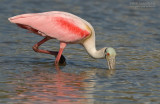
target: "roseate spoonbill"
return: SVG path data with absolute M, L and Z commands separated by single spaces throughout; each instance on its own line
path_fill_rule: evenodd
M 65 59 L 62 53 L 67 44 L 81 44 L 86 50 L 91 57 L 96 58 L 106 58 L 108 62 L 108 65 L 109 69 L 114 69 L 115 67 L 115 59 L 116 53 L 114 49 L 110 47 L 105 47 L 99 50 L 96 49 L 95 44 L 95 32 L 93 28 L 90 23 L 83 19 L 70 13 L 58 11 L 51 11 L 49 12 L 37 13 L 33 13 L 23 14 L 11 17 L 9 19 L 10 22 L 13 23 L 17 24 L 20 27 L 29 30 L 29 32 L 31 32 L 39 35 L 45 37 L 44 39 L 43 39 L 33 46 L 33 50 L 36 52 L 51 54 L 55 56 L 56 57 L 55 64 L 55 65 L 59 65 L 59 63 L 65 63 Z M 39 46 L 45 42 L 49 40 L 50 39 L 56 39 L 60 41 L 60 47 L 59 52 L 53 51 L 43 50 L 39 49 Z

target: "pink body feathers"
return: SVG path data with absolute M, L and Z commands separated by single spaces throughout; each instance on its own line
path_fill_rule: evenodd
M 69 13 L 64 12 L 52 11 L 53 12 L 35 13 L 25 14 L 19 15 L 9 18 L 9 20 L 13 23 L 15 23 L 21 27 L 40 35 L 46 37 L 57 38 L 55 39 L 59 40 L 63 42 L 72 43 L 77 43 L 84 39 L 85 38 L 90 35 L 91 31 L 85 23 L 81 21 L 83 20 L 82 19 L 76 16 Z

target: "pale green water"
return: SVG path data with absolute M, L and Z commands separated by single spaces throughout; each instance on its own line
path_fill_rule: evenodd
M 0 103 L 5 104 L 67 104 L 121 104 L 160 104 L 160 23 L 160 15 L 159 13 L 160 9 L 158 0 L 147 0 L 151 5 L 147 7 L 148 4 L 137 2 L 137 3 L 130 0 L 119 0 L 115 1 L 111 0 L 89 0 L 85 1 L 79 0 L 1 0 L 0 3 Z M 32 46 L 37 42 L 42 39 L 42 37 L 30 33 L 30 34 L 25 31 L 8 22 L 7 18 L 18 14 L 34 12 L 39 12 L 50 11 L 52 10 L 66 11 L 77 15 L 85 19 L 91 23 L 95 29 L 96 33 L 96 38 L 97 48 L 99 49 L 106 46 L 114 47 L 117 51 L 117 69 L 109 71 L 107 68 L 105 60 L 100 59 L 96 60 L 91 58 L 80 45 L 68 45 L 64 52 L 64 55 L 67 60 L 67 65 L 56 69 L 53 63 L 55 58 L 53 56 L 44 54 L 36 53 L 32 50 Z M 59 42 L 55 40 L 51 40 L 43 45 L 41 48 L 51 50 L 58 50 Z

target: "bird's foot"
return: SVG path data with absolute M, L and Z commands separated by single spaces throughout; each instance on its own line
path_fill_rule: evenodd
M 62 55 L 59 61 L 60 62 L 56 61 L 54 62 L 55 66 L 65 66 L 66 64 L 66 60 L 64 56 Z

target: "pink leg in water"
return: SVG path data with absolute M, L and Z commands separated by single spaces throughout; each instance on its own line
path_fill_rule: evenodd
M 63 64 L 63 65 L 67 63 L 65 62 L 65 57 L 62 55 L 62 53 L 61 53 L 61 57 L 60 58 L 58 57 L 58 59 L 57 59 L 57 56 L 60 53 L 55 51 L 42 50 L 42 49 L 39 49 L 39 46 L 41 45 L 50 39 L 49 37 L 46 37 L 37 43 L 32 47 L 35 52 L 39 52 L 39 53 L 51 54 L 51 55 L 54 55 L 56 58 L 57 61 L 55 61 L 56 65 L 58 65 L 59 62 L 60 64 Z M 58 62 L 58 63 L 57 62 Z
M 56 58 L 55 65 L 58 65 L 59 62 L 63 52 L 64 48 L 66 47 L 66 43 L 62 42 L 60 42 L 60 48 L 58 54 Z

